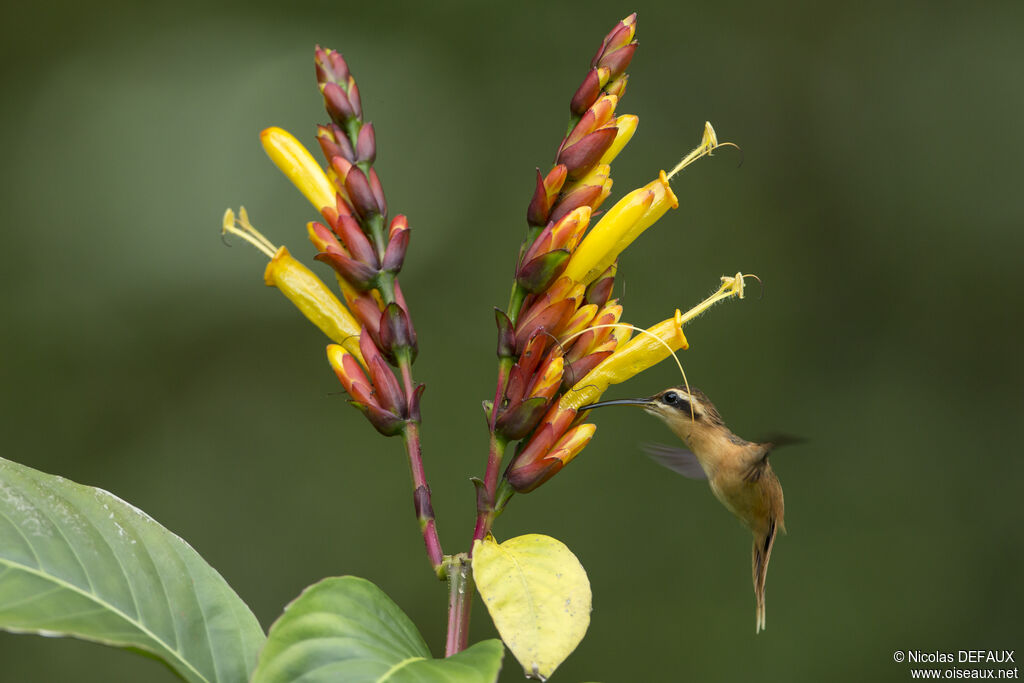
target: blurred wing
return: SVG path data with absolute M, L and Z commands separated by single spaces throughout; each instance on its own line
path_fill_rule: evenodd
M 755 442 L 764 443 L 770 443 L 776 449 L 784 446 L 801 444 L 808 442 L 805 438 L 791 434 L 781 433 L 773 433 L 760 438 Z
M 655 462 L 688 478 L 695 479 L 707 479 L 706 475 L 694 453 L 688 450 L 662 444 L 643 444 L 642 448 Z

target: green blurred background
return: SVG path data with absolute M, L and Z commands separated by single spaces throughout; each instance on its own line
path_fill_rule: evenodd
M 446 595 L 426 567 L 400 442 L 383 440 L 349 407 L 323 357 L 324 338 L 262 280 L 263 256 L 239 242 L 226 249 L 217 234 L 224 207 L 245 204 L 258 228 L 305 260 L 313 256 L 303 229 L 314 213 L 261 152 L 258 131 L 279 124 L 313 144 L 314 124 L 325 120 L 313 78 L 313 44 L 337 47 L 350 61 L 379 140 L 378 167 L 393 211 L 407 213 L 415 230 L 403 282 L 420 333 L 426 460 L 443 542 L 449 552 L 465 550 L 472 532 L 473 490 L 467 478 L 483 472 L 487 437 L 478 404 L 494 392 L 493 306 L 505 303 L 536 166 L 548 167 L 567 119 L 567 104 L 604 32 L 637 9 L 640 44 L 621 111 L 639 114 L 641 127 L 616 165 L 614 198 L 649 180 L 696 145 L 705 119 L 744 149 L 700 162 L 673 182 L 682 204 L 623 256 L 619 281 L 628 320 L 646 326 L 702 299 L 725 273 L 755 272 L 766 281 L 765 295 L 721 306 L 688 327 L 687 371 L 742 436 L 788 431 L 809 439 L 773 458 L 786 492 L 789 534 L 778 541 L 769 578 L 767 632 L 755 638 L 748 535 L 700 485 L 672 475 L 641 456 L 637 442 L 673 438 L 651 418 L 629 409 L 601 414 L 596 439 L 573 465 L 534 494 L 516 499 L 495 529 L 500 538 L 536 531 L 564 540 L 587 568 L 594 592 L 594 616 L 587 638 L 555 675 L 558 681 L 909 680 L 909 666 L 892 662 L 893 650 L 1024 649 L 1021 423 L 1024 414 L 1019 277 L 1024 245 L 1024 7 L 1021 3 L 601 2 L 581 4 L 334 3 L 134 4 L 38 2 L 5 9 L 2 48 L 2 373 L 3 457 L 115 492 L 184 537 L 232 584 L 267 628 L 301 588 L 327 575 L 357 574 L 375 581 L 409 613 L 436 652 L 442 649 Z M 173 681 L 158 663 L 75 640 L 0 634 L 0 681 Z M 605 396 L 646 395 L 679 379 L 668 363 Z M 478 601 L 472 639 L 495 635 Z M 507 654 L 502 681 L 522 680 L 518 665 Z

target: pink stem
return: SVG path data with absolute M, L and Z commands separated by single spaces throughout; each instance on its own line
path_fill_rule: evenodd
M 470 616 L 473 591 L 473 586 L 470 578 L 471 566 L 468 556 L 464 553 L 452 557 L 448 570 L 449 593 L 448 626 L 445 655 L 450 656 L 466 649 L 468 642 Z

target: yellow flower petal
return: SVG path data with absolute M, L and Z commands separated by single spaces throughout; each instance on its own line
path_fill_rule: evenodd
M 611 164 L 625 146 L 631 139 L 636 130 L 639 120 L 636 115 L 621 115 L 616 118 L 615 124 L 618 130 L 616 137 L 612 144 L 599 161 L 600 164 Z
M 563 465 L 568 464 L 591 440 L 596 430 L 596 424 L 584 423 L 570 430 L 558 440 L 546 456 L 544 460 L 556 459 L 561 461 Z
M 296 138 L 286 131 L 277 127 L 270 127 L 261 132 L 260 136 L 264 149 L 272 161 L 320 212 L 326 207 L 332 208 L 336 206 L 335 189 L 327 175 L 311 154 Z
M 363 362 L 358 343 L 361 326 L 355 318 L 315 274 L 291 256 L 286 248 L 281 246 L 265 269 L 264 278 L 267 285 L 277 287 L 301 312 L 333 341 L 339 344 Z
M 563 275 L 583 284 L 588 284 L 601 275 L 642 232 L 652 225 L 671 208 L 678 208 L 678 200 L 670 188 L 666 174 L 662 171 L 657 179 L 647 185 L 628 194 L 613 206 L 590 231 L 570 259 Z

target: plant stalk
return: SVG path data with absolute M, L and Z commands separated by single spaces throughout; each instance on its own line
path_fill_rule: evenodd
M 444 553 L 437 533 L 429 486 L 427 482 L 421 454 L 419 430 L 419 424 L 409 421 L 403 431 L 403 440 L 407 450 L 414 488 L 414 504 L 424 541 L 428 558 L 435 573 L 439 578 L 444 579 Z
M 478 506 L 478 512 L 473 537 L 473 543 L 484 539 L 490 531 L 495 517 L 495 497 L 497 490 L 498 474 L 507 444 L 505 439 L 497 435 L 491 432 L 487 469 L 484 482 L 486 493 L 486 504 Z M 472 548 L 469 554 L 472 555 Z
M 448 628 L 446 642 L 445 657 L 450 656 L 466 649 L 468 643 L 470 618 L 473 590 L 471 561 L 465 552 L 446 558 L 446 563 L 449 591 Z

